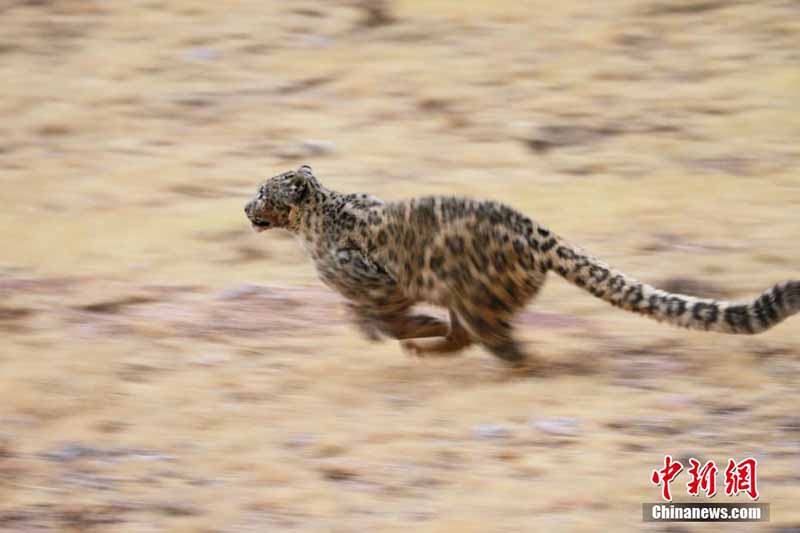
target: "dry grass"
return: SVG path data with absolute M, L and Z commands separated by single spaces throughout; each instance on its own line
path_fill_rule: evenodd
M 443 361 L 412 361 L 394 343 L 368 344 L 346 324 L 337 298 L 321 288 L 300 249 L 283 234 L 250 234 L 241 207 L 259 180 L 298 163 L 311 163 L 328 186 L 394 198 L 427 193 L 463 194 L 504 200 L 641 279 L 710 288 L 735 298 L 749 297 L 778 280 L 798 277 L 797 206 L 800 202 L 800 79 L 796 41 L 800 18 L 793 2 L 501 2 L 417 0 L 394 1 L 379 25 L 359 2 L 235 2 L 8 2 L 0 8 L 0 159 L 4 202 L 0 222 L 0 530 L 61 529 L 108 531 L 483 531 L 644 529 L 640 504 L 658 498 L 648 476 L 665 453 L 718 460 L 755 454 L 760 460 L 762 501 L 772 503 L 773 527 L 800 525 L 796 409 L 800 368 L 796 320 L 755 339 L 676 331 L 620 312 L 555 279 L 522 322 L 526 342 L 560 370 L 548 378 L 516 379 L 481 350 Z M 549 433 L 536 424 L 561 416 L 575 426 L 565 434 Z

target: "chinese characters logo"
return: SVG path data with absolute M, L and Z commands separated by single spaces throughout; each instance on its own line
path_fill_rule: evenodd
M 729 458 L 724 474 L 724 491 L 727 496 L 733 496 L 743 493 L 747 494 L 751 500 L 756 501 L 759 497 L 757 486 L 757 461 L 751 456 L 739 462 Z M 691 479 L 686 483 L 688 495 L 699 496 L 701 492 L 709 499 L 717 493 L 717 480 L 718 468 L 713 460 L 707 461 L 704 465 L 694 458 L 690 458 L 688 473 Z M 672 502 L 672 497 L 670 485 L 684 469 L 684 465 L 679 461 L 673 459 L 670 455 L 665 455 L 663 468 L 653 470 L 650 479 L 653 484 L 661 487 L 662 497 L 665 501 Z

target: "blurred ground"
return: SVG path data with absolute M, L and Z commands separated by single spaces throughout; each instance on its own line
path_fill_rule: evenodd
M 396 343 L 368 344 L 345 321 L 337 297 L 321 287 L 299 247 L 284 234 L 252 234 L 241 209 L 261 178 L 309 162 L 329 187 L 395 198 L 428 193 L 452 193 L 504 200 L 634 276 L 668 288 L 727 298 L 749 298 L 778 280 L 797 278 L 800 192 L 800 4 L 796 1 L 618 0 L 591 2 L 405 0 L 370 10 L 352 2 L 6 0 L 0 4 L 0 144 L 0 531 L 359 531 L 708 530 L 641 523 L 641 502 L 656 501 L 659 493 L 647 480 L 666 454 L 724 461 L 749 455 L 759 458 L 761 501 L 772 504 L 772 531 L 800 529 L 800 391 L 800 341 L 796 318 L 757 338 L 731 337 L 674 330 L 611 308 L 554 277 L 521 323 L 529 347 L 562 369 L 552 378 L 515 379 L 478 348 L 457 359 L 421 362 L 406 357 Z M 685 501 L 684 477 L 672 489 Z

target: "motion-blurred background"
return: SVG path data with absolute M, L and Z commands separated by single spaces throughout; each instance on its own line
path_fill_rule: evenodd
M 641 523 L 641 503 L 659 499 L 648 478 L 666 455 L 715 459 L 758 457 L 761 502 L 771 503 L 775 531 L 800 529 L 800 391 L 800 342 L 797 319 L 755 338 L 678 331 L 614 309 L 554 277 L 521 322 L 527 346 L 560 370 L 548 378 L 515 379 L 479 348 L 453 360 L 419 361 L 404 356 L 397 343 L 369 344 L 347 324 L 337 296 L 322 287 L 299 247 L 285 233 L 252 234 L 241 208 L 262 179 L 307 162 L 329 188 L 394 198 L 439 193 L 491 198 L 509 203 L 630 274 L 670 290 L 731 299 L 751 297 L 779 280 L 797 278 L 800 261 L 800 5 L 796 0 L 398 1 L 1 0 L 0 10 L 0 530 L 183 531 L 568 531 L 666 529 Z M 672 486 L 677 500 L 686 500 L 683 477 Z

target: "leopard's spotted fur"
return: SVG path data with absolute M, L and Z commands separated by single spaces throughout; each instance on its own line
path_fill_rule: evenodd
M 324 283 L 344 295 L 361 329 L 372 338 L 387 335 L 401 340 L 437 336 L 440 340 L 423 345 L 407 342 L 408 347 L 420 353 L 453 353 L 477 341 L 501 359 L 519 365 L 526 357 L 512 335 L 512 319 L 537 293 L 551 270 L 612 305 L 681 327 L 727 333 L 760 333 L 800 310 L 800 280 L 788 281 L 775 285 L 750 302 L 734 303 L 668 293 L 638 281 L 606 265 L 524 215 L 496 202 L 447 197 L 430 197 L 387 203 L 366 194 L 340 194 L 321 186 L 307 165 L 269 179 L 244 209 L 255 229 L 284 228 L 299 236 L 309 252 Z M 422 302 L 442 306 L 450 310 L 450 322 L 411 312 L 412 305 Z

